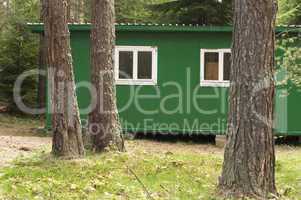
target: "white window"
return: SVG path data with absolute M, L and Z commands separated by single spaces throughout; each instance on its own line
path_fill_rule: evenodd
M 115 73 L 116 83 L 120 85 L 157 85 L 157 47 L 139 46 L 117 46 L 115 50 Z
M 229 81 L 230 79 L 231 56 L 231 50 L 229 49 L 201 49 L 201 86 L 223 87 L 229 87 L 230 83 Z

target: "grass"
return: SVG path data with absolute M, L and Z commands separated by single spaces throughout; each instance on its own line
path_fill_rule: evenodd
M 159 200 L 215 200 L 219 199 L 216 195 L 216 184 L 221 170 L 222 162 L 222 153 L 208 152 L 201 153 L 193 151 L 170 151 L 159 150 L 155 152 L 149 148 L 144 148 L 139 141 L 129 141 L 129 152 L 125 153 L 110 152 L 100 155 L 88 155 L 85 159 L 70 161 L 59 160 L 52 157 L 47 153 L 43 152 L 37 152 L 31 159 L 19 159 L 10 167 L 0 169 L 0 198 L 7 199 L 47 199 L 51 200 L 86 199 L 117 200 L 138 200 L 149 199 L 143 187 L 143 184 L 151 194 L 152 199 Z M 276 171 L 277 175 L 277 185 L 282 199 L 301 200 L 301 148 L 294 147 L 277 150 L 278 156 Z
M 23 115 L 17 116 L 16 115 L 4 114 L 0 113 L 0 137 L 1 135 L 22 136 L 38 136 L 36 135 L 42 136 L 46 136 L 46 135 L 43 130 L 44 126 L 44 123 L 42 118 L 33 117 L 29 116 L 21 116 Z
M 0 113 L 0 125 L 5 124 L 5 125 L 9 124 L 14 125 L 29 125 L 33 127 L 38 126 L 36 125 L 41 125 L 42 123 L 37 117 L 33 118 L 35 117 L 20 115 L 15 115 Z

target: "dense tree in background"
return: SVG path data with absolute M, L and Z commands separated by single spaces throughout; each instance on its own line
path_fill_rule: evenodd
M 58 156 L 70 158 L 79 157 L 84 155 L 84 148 L 82 139 L 81 126 L 75 88 L 70 42 L 70 34 L 68 29 L 67 8 L 66 0 L 48 0 L 44 2 L 47 9 L 45 11 L 45 33 L 47 48 L 48 80 L 48 84 L 50 84 L 50 92 L 49 94 L 51 99 L 50 103 L 51 111 L 53 139 L 52 153 Z
M 1 34 L 3 27 L 4 29 L 5 20 L 4 20 L 7 16 L 8 15 L 7 11 L 9 10 L 8 5 L 8 4 L 5 0 L 4 2 L 0 3 L 0 32 Z
M 169 0 L 117 0 L 115 1 L 116 21 L 119 23 L 158 23 L 160 22 L 159 17 L 160 19 L 161 12 L 159 11 L 155 11 L 151 9 L 152 5 L 154 5 L 168 2 Z
M 277 33 L 277 49 L 278 55 L 282 55 L 277 57 L 277 66 L 282 68 L 278 68 L 277 73 L 277 85 L 287 86 L 286 88 L 290 90 L 296 86 L 301 88 L 301 48 L 298 48 L 298 43 L 301 47 L 301 39 L 300 35 L 294 33 L 288 32 Z M 279 10 L 277 18 L 277 25 L 290 25 L 301 24 L 301 0 L 279 0 Z
M 91 1 L 85 0 L 67 0 L 67 14 L 68 22 L 71 23 L 84 23 L 90 21 L 90 15 Z
M 34 36 L 27 31 L 24 26 L 19 26 L 18 29 L 13 29 L 8 32 L 4 35 L 4 39 L 1 41 L 0 54 L 0 102 L 5 105 L 10 112 L 20 112 L 17 107 L 15 102 L 13 98 L 13 92 L 14 84 L 17 79 L 19 75 L 29 70 L 37 69 L 36 57 L 38 50 L 38 44 Z M 29 107 L 36 107 L 37 80 L 37 77 L 33 76 L 29 76 L 23 83 L 21 93 L 22 101 Z M 17 24 L 13 27 L 16 28 Z
M 103 151 L 111 144 L 117 146 L 120 151 L 124 151 L 124 145 L 121 136 L 121 126 L 119 120 L 116 102 L 115 85 L 113 61 L 115 38 L 115 27 L 114 23 L 115 19 L 114 4 L 114 0 L 106 1 L 108 0 L 92 0 L 92 19 L 91 42 L 91 63 L 92 61 L 91 80 L 92 85 L 96 90 L 96 94 L 93 95 L 92 102 L 93 109 L 89 116 L 89 130 L 92 137 L 92 143 L 94 151 Z
M 37 69 L 38 42 L 36 39 L 36 35 L 31 34 L 26 26 L 26 22 L 31 21 L 37 21 L 39 16 L 39 4 L 33 0 L 11 0 L 6 2 L 6 4 L 0 4 L 0 20 L 1 28 L 0 35 L 0 107 L 5 105 L 10 112 L 20 112 L 13 99 L 13 90 L 14 84 L 19 75 L 29 70 Z M 37 87 L 37 77 L 33 76 L 29 76 L 25 81 L 22 86 L 21 94 L 23 102 L 30 107 L 36 107 Z
M 297 86 L 299 89 L 301 86 L 301 48 L 296 45 L 297 44 L 301 45 L 301 37 L 296 34 L 284 32 L 284 33 L 279 34 L 279 38 L 277 41 L 277 53 L 282 56 L 277 56 L 276 60 L 278 68 L 277 69 L 277 85 L 286 86 L 287 89 L 290 90 Z
M 225 0 L 221 1 L 215 0 L 175 0 L 177 1 L 172 1 L 160 4 L 153 6 L 153 11 L 156 12 L 161 11 L 161 17 L 158 19 L 162 22 L 167 23 L 183 23 L 190 24 L 213 25 L 227 25 L 232 23 L 232 0 Z
M 278 15 L 277 20 L 278 25 L 299 24 L 301 24 L 301 0 L 278 0 L 279 4 L 279 11 Z
M 260 1 L 256 0 L 235 0 L 234 32 L 233 41 L 230 95 L 230 108 L 228 118 L 228 132 L 227 130 L 228 141 L 226 147 L 222 174 L 219 185 L 222 193 L 232 196 L 249 196 L 261 199 L 266 199 L 269 194 L 276 194 L 275 179 L 275 156 L 273 132 L 273 121 L 274 83 L 274 76 L 275 32 L 275 24 L 277 8 L 277 2 L 273 0 Z

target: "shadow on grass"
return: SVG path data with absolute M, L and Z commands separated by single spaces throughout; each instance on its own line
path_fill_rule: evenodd
M 195 144 L 206 144 L 215 145 L 215 143 L 216 135 L 190 134 L 176 134 L 168 133 L 170 134 L 154 133 L 131 133 L 127 134 L 126 138 L 130 139 L 141 140 L 146 140 L 162 142 L 168 143 L 172 143 L 183 142 Z M 301 146 L 301 139 L 297 136 L 284 136 L 280 137 L 275 137 L 275 144 L 278 145 L 299 146 Z
M 297 146 L 301 146 L 301 140 L 299 135 L 299 137 L 297 136 L 287 136 L 283 137 L 277 137 L 275 140 L 275 144 L 278 145 L 282 145 Z
M 215 135 L 204 135 L 198 134 L 193 135 L 189 134 L 169 134 L 155 133 L 157 134 L 151 133 L 135 133 L 132 138 L 138 140 L 150 140 L 168 143 L 172 143 L 183 142 L 197 144 L 215 144 Z

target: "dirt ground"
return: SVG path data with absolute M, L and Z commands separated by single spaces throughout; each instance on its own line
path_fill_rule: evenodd
M 33 137 L 25 136 L 27 137 L 15 136 L 0 136 L 0 166 L 6 165 L 18 157 L 22 157 L 29 156 L 35 151 L 39 149 L 46 148 L 48 149 L 51 143 L 51 138 L 41 137 Z
M 42 148 L 46 148 L 50 147 L 51 142 L 51 138 L 47 137 L 41 137 L 37 132 L 37 128 L 43 125 L 39 121 L 25 120 L 20 120 L 13 117 L 0 115 L 0 166 L 6 165 L 18 157 L 23 156 L 29 156 L 35 151 Z
M 44 135 L 38 131 L 37 127 L 43 127 L 43 122 L 37 121 L 38 120 L 30 121 L 25 121 L 4 116 L 0 116 L 0 167 L 8 164 L 15 159 L 21 156 L 30 156 L 33 152 L 41 149 L 49 151 L 51 146 L 51 138 Z M 161 141 L 142 139 L 137 140 L 129 140 L 125 143 L 128 151 L 134 151 L 138 149 L 142 149 L 145 151 L 153 153 L 181 153 L 212 154 L 216 154 L 223 155 L 223 148 L 215 146 L 211 144 L 207 143 L 202 144 L 189 142 L 177 142 Z M 296 150 L 297 148 L 286 145 L 276 146 L 277 153 L 285 154 L 289 154 Z M 298 150 L 301 147 L 297 147 Z
M 10 116 L 0 116 L 0 166 L 8 165 L 10 162 L 19 157 L 31 155 L 34 151 L 42 149 L 50 150 L 51 144 L 51 137 L 41 137 L 41 133 L 39 134 L 37 130 L 38 127 L 43 127 L 43 123 L 37 122 L 36 120 L 32 121 L 22 121 L 24 120 L 10 118 Z M 156 153 L 163 152 L 170 153 L 168 152 L 175 153 L 189 152 L 198 153 L 222 153 L 223 150 L 212 145 L 206 144 L 197 144 L 181 142 L 161 142 L 152 140 L 141 139 L 137 140 L 129 140 L 125 143 L 128 151 L 134 151 L 137 149 L 142 149 L 147 152 Z
M 50 150 L 51 144 L 51 137 L 42 137 L 36 133 L 34 125 L 20 125 L 16 124 L 12 125 L 0 123 L 0 166 L 7 165 L 12 161 L 18 157 L 22 157 L 31 155 L 34 151 L 42 149 Z M 152 140 L 140 139 L 138 140 L 130 140 L 126 141 L 126 146 L 128 151 L 134 151 L 138 149 L 142 149 L 145 151 L 153 153 L 170 153 L 181 153 L 185 152 L 196 153 L 207 153 L 218 154 L 222 153 L 223 149 L 207 144 L 194 144 L 182 142 L 161 142 Z

